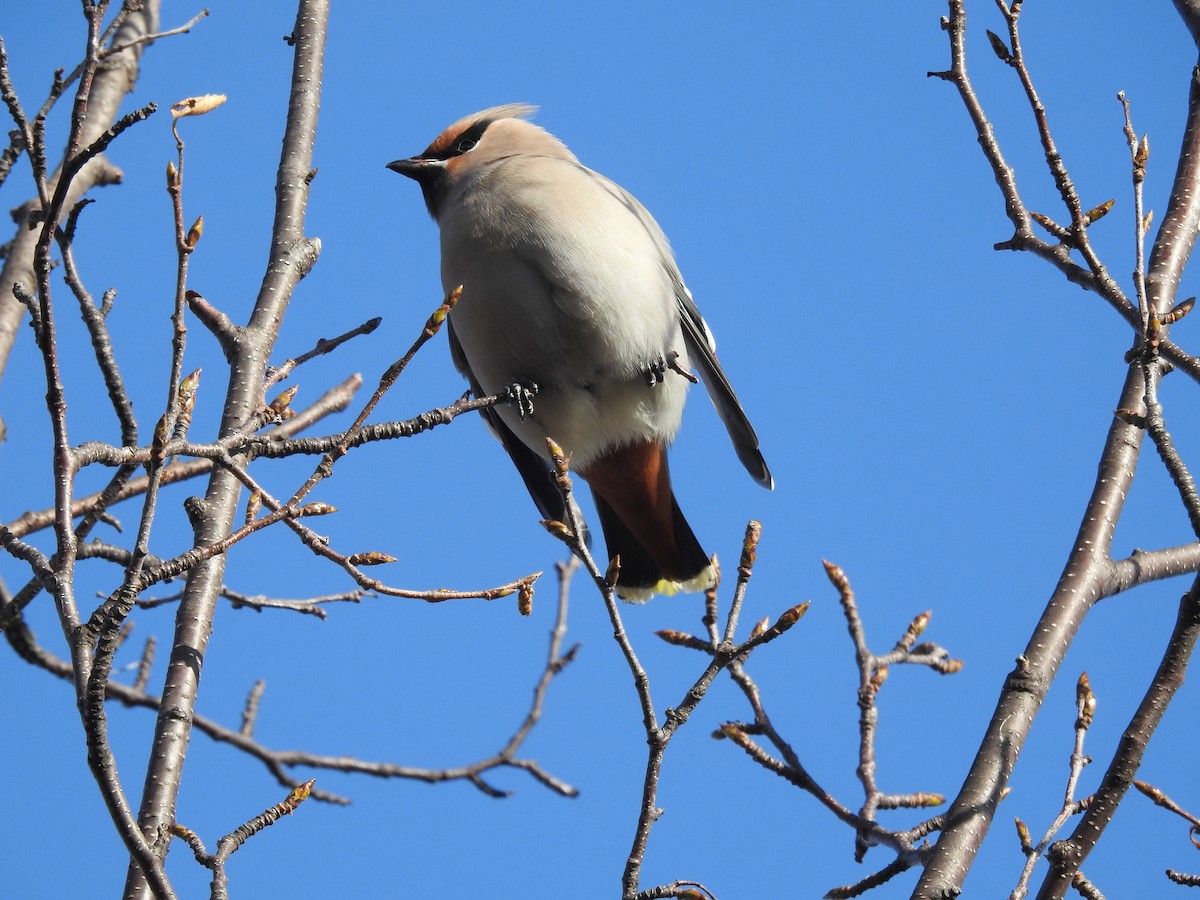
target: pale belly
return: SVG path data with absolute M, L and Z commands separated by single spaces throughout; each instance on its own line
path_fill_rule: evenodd
M 670 443 L 678 429 L 689 382 L 668 367 L 662 381 L 651 386 L 644 372 L 657 360 L 678 352 L 677 363 L 687 370 L 689 363 L 678 326 L 661 330 L 658 338 L 628 327 L 629 316 L 565 316 L 557 309 L 548 314 L 526 314 L 537 308 L 526 299 L 496 302 L 497 296 L 471 295 L 466 291 L 450 318 L 473 376 L 486 394 L 501 394 L 512 384 L 537 385 L 532 414 L 522 418 L 514 404 L 503 404 L 495 409 L 508 426 L 532 450 L 547 457 L 545 438 L 551 437 L 571 456 L 573 467 L 583 466 L 609 449 L 641 439 Z

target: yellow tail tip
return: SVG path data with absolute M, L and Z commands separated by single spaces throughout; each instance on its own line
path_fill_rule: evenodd
M 653 595 L 673 596 L 679 593 L 697 593 L 709 589 L 716 581 L 716 570 L 710 563 L 699 574 L 683 582 L 663 578 L 650 587 L 623 587 L 618 583 L 616 591 L 618 598 L 625 602 L 644 605 Z

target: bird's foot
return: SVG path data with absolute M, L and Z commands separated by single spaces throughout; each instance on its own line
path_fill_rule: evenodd
M 658 358 L 650 362 L 642 374 L 648 387 L 652 388 L 664 381 L 667 367 L 667 362 L 661 355 Z
M 692 384 L 696 384 L 699 380 L 696 375 L 680 366 L 678 359 L 680 355 L 678 351 L 671 351 L 668 357 L 667 365 L 670 369 L 686 379 Z
M 533 399 L 539 391 L 538 385 L 533 382 L 514 382 L 509 384 L 501 396 L 515 406 L 519 417 L 522 421 L 533 414 L 534 408 Z

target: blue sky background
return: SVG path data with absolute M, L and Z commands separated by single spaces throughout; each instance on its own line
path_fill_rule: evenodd
M 695 391 L 671 462 L 680 502 L 704 544 L 733 569 L 746 520 L 760 518 L 765 532 L 743 623 L 813 600 L 807 619 L 750 661 L 776 723 L 823 786 L 856 807 L 856 670 L 843 619 L 819 560 L 836 560 L 853 580 L 874 649 L 887 650 L 918 611 L 935 611 L 927 636 L 967 662 L 959 676 L 894 669 L 880 702 L 879 782 L 888 790 L 957 793 L 1005 675 L 1024 645 L 1069 552 L 1123 377 L 1130 334 L 1117 315 L 1034 258 L 992 251 L 1012 230 L 955 90 L 925 73 L 949 65 L 942 4 L 595 4 L 339 4 L 333 9 L 308 232 L 323 242 L 321 261 L 295 294 L 276 362 L 380 314 L 381 328 L 294 374 L 302 406 L 354 371 L 371 387 L 440 301 L 436 234 L 415 187 L 383 166 L 419 151 L 454 118 L 498 102 L 527 101 L 584 162 L 632 190 L 661 222 L 761 440 L 779 487 L 768 494 L 745 477 L 708 402 Z M 515 771 L 492 776 L 514 796 L 495 801 L 466 784 L 428 785 L 317 772 L 319 786 L 354 798 L 348 809 L 312 803 L 251 841 L 229 863 L 233 896 L 616 896 L 635 821 L 645 749 L 636 697 L 596 592 L 577 581 L 567 637 L 583 650 L 555 685 L 525 753 L 582 792 L 564 800 Z M 433 767 L 456 766 L 495 752 L 523 717 L 556 610 L 550 573 L 525 620 L 510 601 L 427 605 L 382 598 L 330 609 L 328 622 L 281 612 L 219 611 L 201 689 L 200 712 L 236 727 L 245 693 L 259 677 L 268 684 L 256 733 L 265 744 Z M 263 274 L 290 67 L 291 3 L 219 3 L 194 32 L 153 46 L 128 109 L 154 99 L 163 111 L 123 136 L 109 152 L 126 184 L 95 193 L 75 246 L 90 290 L 120 290 L 109 325 L 147 433 L 166 395 L 174 254 L 163 168 L 175 154 L 165 107 L 190 94 L 228 93 L 227 105 L 186 123 L 185 218 L 206 217 L 189 285 L 244 322 Z M 1171 5 L 1108 2 L 1027 5 L 1023 42 L 1062 152 L 1086 205 L 1118 201 L 1091 235 L 1109 268 L 1131 292 L 1132 203 L 1118 89 L 1132 98 L 1135 128 L 1152 136 L 1146 206 L 1164 211 L 1196 49 Z M 413 588 L 497 585 L 562 559 L 500 448 L 473 416 L 423 437 L 353 452 L 314 496 L 342 510 L 317 524 L 343 550 L 380 549 L 398 557 L 386 580 Z M 810 799 L 708 736 L 717 723 L 750 715 L 739 695 L 721 681 L 670 747 L 642 885 L 696 878 L 725 899 L 820 895 L 886 864 L 885 850 L 853 863 L 853 835 Z M 9 762 L 0 895 L 113 896 L 127 862 L 87 771 L 80 725 L 68 687 L 0 652 L 0 728 Z M 1088 619 L 1039 718 L 965 895 L 1008 896 L 1022 864 L 1011 817 L 1041 833 L 1060 805 L 1072 735 L 1075 676 L 1087 669 L 1100 703 L 1081 791 L 1093 789 L 1161 654 L 1184 579 L 1105 601 Z M 1162 869 L 1200 870 L 1182 823 L 1133 795 L 1084 869 L 1110 898 L 1170 894 Z M 9 439 L 0 448 L 0 521 L 52 501 L 41 369 L 25 328 L 0 390 Z M 195 735 L 178 816 L 210 844 L 285 794 L 258 763 Z M 971 71 L 1031 209 L 1060 214 L 1016 77 L 989 51 L 983 29 L 1004 30 L 992 3 L 969 4 Z M 40 104 L 54 68 L 76 64 L 84 31 L 76 2 L 13 5 L 0 18 L 17 90 L 29 108 Z M 257 536 L 231 554 L 227 583 L 240 592 L 302 597 L 350 589 L 349 581 L 280 531 Z M 705 661 L 652 636 L 658 628 L 699 631 L 700 600 L 683 596 L 625 610 L 625 626 L 650 673 L 658 709 L 678 703 Z M 1187 542 L 1188 522 L 1154 456 L 1145 458 L 1116 538 L 1117 553 Z M 72 441 L 118 438 L 66 290 L 61 289 Z M 1194 810 L 1194 685 L 1184 686 L 1141 772 Z M 380 422 L 448 404 L 465 390 L 440 338 L 423 351 L 377 412 Z M 216 342 L 193 322 L 186 361 L 205 370 L 192 437 L 214 428 L 224 390 Z M 146 711 L 112 710 L 113 739 L 125 785 L 137 794 L 154 720 Z M 1200 460 L 1194 384 L 1176 376 L 1163 386 L 1167 420 L 1187 460 Z M 117 665 L 134 663 L 146 635 L 160 639 L 152 690 L 160 689 L 174 611 L 143 611 Z M 151 548 L 166 557 L 188 546 L 181 502 L 199 483 L 169 491 Z M 167 867 L 183 897 L 207 896 L 205 874 L 180 844 Z M 253 470 L 280 494 L 292 491 L 313 464 L 258 462 Z M 49 649 L 65 650 L 51 606 L 41 597 L 28 620 Z M 86 563 L 80 595 L 112 589 L 113 570 Z M 24 166 L 3 188 L 8 209 L 31 192 Z M 166 3 L 163 27 L 184 23 L 199 7 Z M 912 872 L 870 896 L 907 897 Z M 0 572 L 11 587 L 28 576 L 7 557 Z M 893 812 L 884 821 L 906 827 L 921 816 Z M 61 147 L 66 102 L 50 133 Z M 108 475 L 84 473 L 81 494 Z M 1190 319 L 1175 334 L 1192 347 Z M 117 510 L 131 530 L 135 506 Z

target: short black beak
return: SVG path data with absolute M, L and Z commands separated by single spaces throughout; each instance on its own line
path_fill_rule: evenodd
M 411 158 L 397 160 L 387 164 L 388 169 L 413 179 L 420 185 L 426 206 L 432 216 L 436 221 L 447 186 L 447 174 L 444 160 L 419 156 Z
M 386 165 L 388 169 L 416 180 L 421 181 L 432 169 L 437 167 L 437 161 L 421 157 L 396 160 Z

